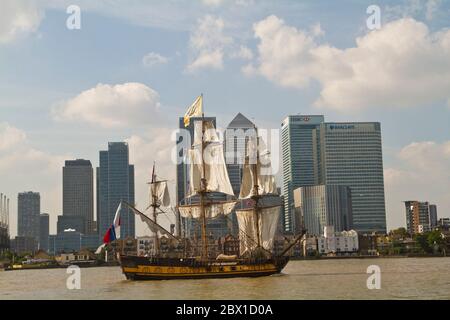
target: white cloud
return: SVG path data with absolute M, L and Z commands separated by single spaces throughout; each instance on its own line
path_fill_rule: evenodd
M 148 67 L 152 67 L 157 65 L 164 64 L 168 63 L 169 59 L 159 54 L 154 52 L 150 52 L 143 57 L 142 62 L 144 66 Z
M 143 134 L 135 134 L 125 140 L 129 143 L 130 155 L 130 162 L 135 165 L 136 204 L 139 209 L 144 210 L 148 207 L 149 202 L 148 195 L 148 187 L 147 183 L 150 181 L 153 163 L 156 160 L 156 173 L 159 178 L 168 180 L 168 185 L 172 203 L 174 204 L 176 200 L 175 185 L 175 165 L 171 160 L 171 156 L 172 150 L 175 146 L 175 141 L 172 141 L 172 130 L 168 128 L 160 127 L 158 128 L 152 128 L 148 130 Z M 172 220 L 168 220 L 165 215 L 161 215 L 160 223 L 168 228 L 170 223 L 174 223 L 173 215 L 168 213 Z M 137 235 L 143 235 L 148 233 L 146 226 L 137 221 Z
M 311 29 L 310 33 L 315 37 L 323 36 L 325 33 L 322 28 L 320 23 L 317 23 L 311 27 Z
M 250 60 L 253 59 L 253 52 L 247 47 L 242 45 L 236 50 L 238 51 L 230 53 L 230 57 L 233 58 L 237 58 L 246 60 Z
M 44 16 L 44 11 L 38 7 L 35 1 L 31 0 L 25 0 L 21 1 L 13 0 L 2 0 L 0 3 L 0 43 L 8 43 L 13 41 L 20 37 L 37 31 Z
M 6 123 L 0 124 L 0 170 L 1 182 L 8 188 L 2 190 L 11 200 L 10 228 L 12 235 L 15 235 L 17 230 L 17 201 L 15 201 L 18 192 L 29 191 L 41 192 L 41 211 L 51 213 L 52 232 L 54 224 L 56 226 L 56 217 L 61 211 L 61 170 L 65 159 L 70 159 L 73 157 L 66 155 L 55 155 L 47 153 L 33 147 L 28 139 L 25 132 Z
M 356 46 L 344 50 L 325 44 L 320 44 L 316 38 L 317 32 L 308 32 L 286 25 L 284 21 L 275 16 L 270 16 L 254 25 L 255 37 L 259 39 L 257 63 L 243 69 L 248 74 L 257 73 L 282 86 L 304 89 L 314 81 L 319 81 L 322 89 L 315 105 L 342 110 L 352 110 L 370 107 L 407 107 L 427 105 L 436 102 L 446 101 L 449 97 L 450 75 L 450 30 L 431 33 L 426 25 L 411 18 L 400 19 L 384 25 L 381 30 L 373 31 L 356 39 Z
M 427 172 L 431 175 L 435 173 L 438 176 L 447 177 L 450 184 L 450 141 L 440 144 L 430 141 L 425 142 L 414 142 L 403 148 L 398 155 L 400 159 L 420 172 Z
M 26 135 L 25 132 L 12 126 L 7 123 L 3 122 L 5 123 L 0 123 L 0 151 L 8 150 L 8 149 L 12 148 L 21 143 L 26 139 Z
M 188 65 L 187 70 L 191 72 L 201 69 L 205 68 L 218 69 L 223 69 L 223 53 L 219 48 L 218 50 L 208 51 L 203 51 L 199 53 L 195 60 Z
M 56 120 L 65 121 L 81 121 L 106 128 L 119 127 L 123 127 L 131 125 L 147 124 L 151 121 L 157 123 L 159 116 L 159 107 L 160 109 L 159 95 L 155 90 L 141 83 L 127 83 L 114 85 L 100 84 L 95 87 L 82 92 L 75 97 L 56 106 L 53 110 L 53 115 Z
M 402 201 L 411 200 L 429 201 L 438 205 L 438 217 L 450 216 L 450 141 L 439 143 L 427 141 L 425 142 L 415 142 L 408 145 L 399 150 L 396 155 L 399 165 L 385 169 L 385 186 L 389 224 L 392 226 L 404 226 L 405 222 L 405 216 Z
M 187 70 L 191 72 L 204 68 L 221 69 L 223 68 L 224 49 L 233 42 L 233 39 L 225 34 L 224 31 L 225 24 L 222 19 L 211 15 L 207 15 L 198 20 L 196 28 L 191 34 L 189 43 L 193 58 L 187 67 Z

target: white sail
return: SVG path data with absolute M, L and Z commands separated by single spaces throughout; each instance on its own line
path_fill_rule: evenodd
M 168 190 L 167 182 L 165 181 L 158 181 L 160 182 L 156 182 L 150 183 L 150 203 L 153 203 L 153 199 L 155 199 L 159 205 L 163 206 L 164 207 L 169 207 L 170 205 L 170 196 Z
M 256 218 L 254 210 L 236 210 L 236 214 L 239 228 L 240 250 L 240 254 L 241 256 L 248 252 L 252 252 L 257 246 L 257 232 L 255 218 Z
M 280 206 L 273 206 L 275 207 L 259 208 L 256 214 L 255 209 L 250 209 L 236 210 L 237 217 L 240 233 L 240 254 L 242 255 L 248 252 L 255 250 L 258 244 L 258 229 L 259 229 L 259 242 L 263 248 L 269 251 L 273 249 L 274 240 L 280 214 Z M 257 228 L 257 223 L 259 228 Z
M 275 180 L 271 166 L 270 153 L 267 149 L 261 137 L 260 137 L 257 144 L 254 138 L 249 139 L 247 151 L 247 159 L 243 169 L 243 174 L 239 198 L 244 199 L 249 198 L 256 194 L 254 179 L 254 174 L 257 174 L 257 182 L 258 188 L 257 192 L 260 196 L 268 194 L 275 194 L 277 191 Z M 256 173 L 254 169 L 256 163 Z
M 133 211 L 134 214 L 138 215 L 141 219 L 142 222 L 146 223 L 149 228 L 153 233 L 157 233 L 158 232 L 164 235 L 166 235 L 170 238 L 175 239 L 173 240 L 180 241 L 168 231 L 141 212 L 132 206 L 127 203 L 123 202 Z
M 220 215 L 227 215 L 231 213 L 236 203 L 235 201 L 231 201 L 227 202 L 222 202 L 211 204 L 205 205 L 205 214 L 206 218 L 214 218 Z M 195 218 L 197 219 L 201 217 L 201 208 L 199 204 L 193 205 L 187 205 L 178 207 L 180 214 L 183 218 Z
M 203 128 L 202 125 L 202 121 L 197 119 L 194 123 L 194 139 L 193 146 L 200 146 L 202 142 L 203 129 L 205 130 L 203 138 L 203 142 L 206 143 L 219 143 L 220 141 L 216 130 L 212 121 L 203 120 Z
M 231 195 L 234 194 L 229 178 L 224 157 L 223 146 L 219 140 L 211 121 L 205 121 L 205 129 L 203 159 L 202 158 L 201 136 L 202 134 L 201 121 L 196 121 L 195 126 L 194 145 L 188 152 L 188 159 L 190 167 L 189 181 L 190 195 L 192 196 L 198 193 L 201 188 L 201 180 L 203 173 L 207 183 L 207 191 L 214 192 L 219 192 Z M 204 171 L 203 168 L 203 162 L 204 164 Z

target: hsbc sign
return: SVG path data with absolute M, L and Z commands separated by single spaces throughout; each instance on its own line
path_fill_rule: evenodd
M 323 123 L 324 123 L 324 116 L 322 115 L 302 115 L 299 114 L 295 115 L 289 116 L 283 121 L 282 126 L 283 127 L 289 124 L 293 124 L 298 123 L 296 124 L 313 125 L 317 125 Z
M 315 124 L 313 125 L 319 124 L 324 122 L 324 116 L 318 115 L 297 115 L 293 120 L 298 123 L 309 124 Z

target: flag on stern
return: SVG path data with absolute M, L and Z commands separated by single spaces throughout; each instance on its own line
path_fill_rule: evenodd
M 103 238 L 103 244 L 96 250 L 96 254 L 99 254 L 104 247 L 109 243 L 115 240 L 120 238 L 120 224 L 121 226 L 120 214 L 121 210 L 122 202 L 120 202 L 115 214 L 115 216 L 112 224 L 108 229 L 105 234 Z

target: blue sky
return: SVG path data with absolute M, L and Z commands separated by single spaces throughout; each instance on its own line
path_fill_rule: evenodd
M 61 172 L 64 159 L 86 158 L 98 165 L 98 151 L 107 147 L 107 141 L 130 141 L 131 156 L 137 170 L 136 188 L 138 205 L 145 206 L 145 184 L 153 159 L 161 163 L 161 174 L 174 179 L 174 167 L 169 161 L 172 144 L 170 137 L 179 117 L 198 94 L 204 93 L 206 115 L 218 116 L 219 125 L 223 127 L 240 111 L 262 127 L 278 129 L 283 118 L 290 114 L 324 114 L 327 121 L 378 121 L 382 124 L 388 227 L 397 227 L 405 224 L 401 201 L 408 199 L 429 200 L 438 204 L 438 216 L 450 216 L 450 34 L 448 30 L 450 18 L 450 2 L 437 0 L 393 1 L 277 1 L 237 0 L 172 1 L 105 1 L 7 0 L 0 3 L 0 138 L 0 190 L 12 199 L 12 234 L 16 232 L 15 220 L 17 192 L 31 190 L 42 192 L 42 211 L 51 213 L 51 230 L 55 232 L 56 216 L 61 213 Z M 81 8 L 81 30 L 66 29 L 66 8 L 73 3 Z M 373 31 L 366 28 L 367 6 L 377 4 L 381 10 L 381 29 Z

